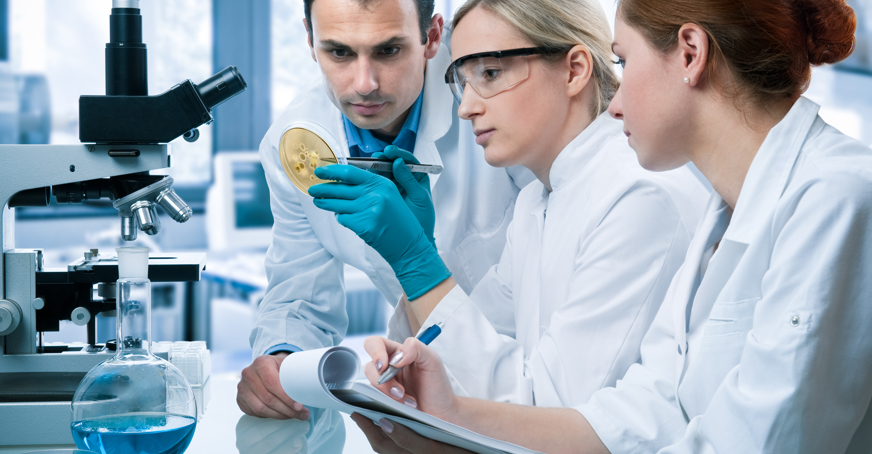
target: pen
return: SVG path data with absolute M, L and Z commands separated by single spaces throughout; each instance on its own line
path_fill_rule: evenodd
M 417 339 L 426 345 L 429 345 L 441 332 L 440 324 L 434 324 L 418 336 Z M 379 378 L 377 384 L 380 385 L 395 377 L 401 369 L 390 365 L 389 367 Z

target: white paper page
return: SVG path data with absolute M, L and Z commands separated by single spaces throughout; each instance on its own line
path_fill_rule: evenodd
M 352 349 L 341 346 L 297 352 L 288 356 L 283 360 L 280 370 L 280 381 L 284 389 L 292 399 L 306 405 L 337 410 L 348 413 L 349 408 L 353 408 L 335 398 L 329 391 L 328 386 L 339 388 L 350 388 L 356 379 L 360 368 L 360 361 L 357 355 Z

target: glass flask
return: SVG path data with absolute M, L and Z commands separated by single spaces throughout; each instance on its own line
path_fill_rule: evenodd
M 151 295 L 150 282 L 147 278 L 148 262 L 148 248 L 117 248 L 119 264 L 116 305 L 117 319 L 117 350 L 114 357 L 94 367 L 83 379 L 77 389 L 72 402 L 72 434 L 78 448 L 91 450 L 101 454 L 179 454 L 186 450 L 195 432 L 197 412 L 195 398 L 190 385 L 182 373 L 170 363 L 152 354 L 150 341 L 151 327 Z

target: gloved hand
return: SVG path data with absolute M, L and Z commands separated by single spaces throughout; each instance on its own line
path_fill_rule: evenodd
M 389 159 L 394 161 L 392 180 L 397 184 L 400 194 L 409 209 L 415 216 L 422 227 L 429 241 L 436 247 L 434 236 L 435 220 L 435 212 L 432 201 L 429 177 L 427 173 L 412 173 L 405 165 L 397 166 L 396 160 L 399 159 L 406 163 L 420 164 L 419 160 L 411 153 L 390 144 L 383 152 L 373 153 L 372 157 L 378 159 Z
M 315 173 L 318 178 L 334 181 L 311 186 L 308 192 L 314 199 L 314 204 L 319 208 L 337 213 L 337 221 L 354 232 L 381 255 L 392 267 L 409 300 L 418 298 L 449 277 L 451 273 L 444 264 L 416 218 L 406 205 L 395 184 L 383 177 L 348 165 L 331 165 L 317 168 Z M 397 175 L 399 166 L 405 167 L 402 161 L 396 160 L 392 170 Z

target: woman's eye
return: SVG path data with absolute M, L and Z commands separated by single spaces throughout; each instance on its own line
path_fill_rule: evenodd
M 617 65 L 620 65 L 622 69 L 625 68 L 626 61 L 624 59 L 618 58 L 617 61 L 612 62 Z
M 486 81 L 492 81 L 499 77 L 501 70 L 499 69 L 487 69 L 483 71 L 483 79 Z

